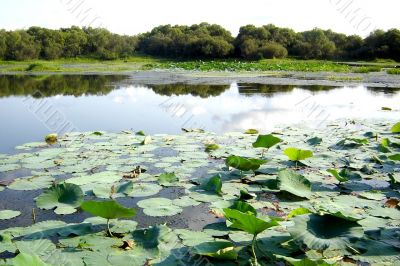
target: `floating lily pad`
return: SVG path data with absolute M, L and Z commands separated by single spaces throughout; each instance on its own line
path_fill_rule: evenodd
M 152 183 L 134 183 L 131 191 L 128 195 L 128 196 L 133 197 L 145 197 L 154 195 L 158 193 L 159 193 L 162 188 L 160 185 Z
M 182 208 L 176 205 L 174 205 L 172 200 L 165 198 L 152 198 L 148 199 L 142 200 L 137 203 L 138 206 L 144 209 L 143 211 L 146 215 L 158 217 L 161 216 L 172 216 L 182 212 Z
M 32 177 L 27 177 L 19 178 L 15 179 L 8 187 L 9 189 L 18 190 L 23 190 L 27 191 L 30 190 L 34 190 L 46 188 L 51 186 L 54 180 L 54 178 L 50 176 L 30 176 Z
M 160 175 L 158 179 L 158 183 L 163 186 L 171 186 L 175 184 L 179 181 L 179 178 L 174 174 L 176 173 L 164 173 Z
M 130 194 L 133 190 L 133 181 L 129 181 L 124 183 L 111 185 L 109 184 L 101 184 L 93 189 L 93 192 L 97 198 L 117 198 L 124 197 Z
M 17 170 L 21 168 L 21 166 L 17 164 L 0 164 L 0 172 L 7 172 Z
M 0 210 L 0 220 L 7 220 L 12 219 L 19 216 L 20 214 L 21 216 L 21 212 L 20 211 L 8 210 Z
M 199 255 L 210 257 L 223 260 L 236 260 L 238 256 L 238 254 L 234 247 L 232 243 L 225 241 L 214 241 L 212 242 L 208 242 L 202 243 L 198 245 L 193 248 L 194 252 Z
M 94 183 L 101 184 L 111 184 L 117 182 L 121 179 L 122 179 L 122 175 L 115 172 L 114 172 L 104 171 L 106 172 L 102 172 L 90 175 L 82 175 L 67 179 L 65 182 L 68 183 L 79 185 L 85 185 Z
M 277 179 L 278 183 L 278 187 L 281 191 L 285 191 L 302 198 L 310 198 L 312 195 L 311 188 L 311 184 L 309 180 L 308 180 L 303 176 L 291 170 L 283 170 L 278 173 L 278 177 Z
M 54 185 L 36 198 L 36 203 L 39 208 L 48 210 L 55 208 L 54 212 L 57 214 L 70 214 L 76 212 L 76 208 L 80 206 L 83 201 L 83 192 L 79 186 L 72 184 L 64 183 Z
M 325 215 L 321 216 L 314 214 L 309 214 L 307 215 L 301 215 L 293 218 L 294 223 L 295 223 L 293 227 L 289 227 L 288 230 L 294 240 L 305 244 L 308 248 L 317 250 L 334 249 L 345 251 L 350 245 L 351 240 L 357 239 L 362 237 L 364 233 L 362 227 L 356 222 L 350 221 L 330 215 Z

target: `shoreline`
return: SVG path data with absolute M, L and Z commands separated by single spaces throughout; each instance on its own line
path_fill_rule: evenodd
M 357 73 L 317 72 L 285 71 L 274 71 L 262 72 L 258 71 L 250 72 L 233 72 L 211 71 L 207 72 L 203 71 L 175 70 L 156 70 L 144 71 L 93 71 L 71 72 L 45 72 L 21 72 L 17 71 L 0 73 L 0 76 L 13 75 L 45 76 L 48 75 L 119 75 L 129 77 L 130 84 L 174 84 L 179 83 L 195 85 L 228 85 L 234 83 L 266 84 L 271 85 L 286 85 L 309 86 L 346 86 L 351 87 L 363 85 L 367 87 L 388 88 L 400 88 L 400 75 L 392 75 L 385 72 Z

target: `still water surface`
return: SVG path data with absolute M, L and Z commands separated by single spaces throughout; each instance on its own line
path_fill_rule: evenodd
M 279 125 L 309 124 L 314 126 L 341 118 L 400 119 L 400 90 L 363 87 L 334 87 L 312 86 L 307 87 L 252 84 L 208 85 L 187 85 L 183 84 L 163 85 L 137 84 L 127 76 L 59 76 L 0 76 L 0 152 L 7 153 L 12 152 L 14 147 L 25 142 L 42 140 L 45 135 L 51 132 L 75 131 L 98 131 L 143 130 L 148 134 L 162 133 L 173 134 L 181 132 L 181 128 L 201 128 L 219 133 L 230 131 L 242 131 L 249 128 L 254 128 L 264 131 L 268 131 Z M 393 111 L 382 111 L 381 107 L 391 107 Z

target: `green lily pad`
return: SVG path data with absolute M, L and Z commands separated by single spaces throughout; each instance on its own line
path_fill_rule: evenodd
M 205 152 L 209 152 L 214 151 L 220 149 L 220 146 L 216 144 L 206 144 L 205 147 Z
M 314 146 L 316 146 L 322 143 L 322 138 L 316 137 L 312 137 L 314 138 L 311 138 L 306 141 L 309 145 Z
M 231 155 L 225 160 L 226 165 L 242 171 L 248 171 L 252 170 L 253 171 L 258 169 L 263 164 L 267 162 L 266 160 L 263 160 L 251 158 L 246 158 L 238 156 Z
M 387 157 L 390 158 L 388 159 L 395 161 L 400 161 L 400 154 L 395 154 Z
M 152 183 L 134 183 L 132 187 L 132 191 L 128 194 L 128 196 L 133 197 L 145 197 L 154 195 L 160 192 L 162 188 L 160 185 Z
M 312 195 L 311 189 L 311 185 L 310 181 L 303 176 L 299 174 L 292 170 L 282 170 L 278 173 L 277 182 L 278 187 L 281 191 L 285 191 L 302 198 L 310 198 Z
M 57 214 L 70 214 L 76 212 L 76 208 L 80 206 L 83 201 L 84 196 L 83 192 L 79 186 L 72 184 L 64 183 L 60 183 L 62 184 L 57 184 L 48 189 L 36 198 L 36 203 L 39 208 L 48 210 L 55 208 L 54 212 Z
M 202 256 L 211 257 L 216 259 L 225 260 L 236 260 L 238 256 L 238 254 L 234 247 L 232 243 L 225 241 L 214 241 L 212 242 L 205 242 L 195 246 L 193 248 L 194 253 Z
M 346 182 L 350 180 L 350 179 L 355 180 L 361 180 L 362 178 L 360 174 L 355 173 L 348 169 L 342 169 L 339 173 L 337 170 L 333 169 L 328 169 L 327 172 L 328 172 L 333 176 L 340 182 Z
M 391 131 L 393 133 L 400 133 L 400 122 L 396 123 L 396 124 L 392 126 Z
M 124 197 L 129 194 L 132 193 L 133 189 L 133 184 L 132 180 L 127 182 L 118 184 L 110 186 L 109 184 L 100 184 L 100 185 L 93 188 L 93 193 L 94 193 L 96 197 L 105 199 L 108 198 L 117 198 Z
M 222 194 L 222 184 L 221 177 L 220 175 L 216 175 L 212 177 L 207 179 L 202 185 L 201 188 L 205 190 L 205 191 L 212 192 L 216 194 L 221 196 Z
M 21 168 L 21 166 L 17 164 L 0 164 L 0 172 L 7 172 L 17 170 Z
M 49 265 L 43 262 L 37 255 L 28 253 L 19 253 L 12 261 L 13 265 L 16 266 L 49 266 Z
M 260 233 L 269 228 L 279 225 L 279 221 L 282 219 L 276 218 L 271 218 L 269 222 L 258 218 L 252 213 L 244 213 L 240 211 L 232 209 L 226 208 L 225 207 L 224 212 L 225 218 L 230 222 L 226 224 L 230 227 L 245 231 L 246 232 L 253 235 L 256 235 Z
M 303 150 L 291 147 L 284 150 L 284 154 L 292 161 L 299 161 L 304 160 L 308 158 L 313 157 L 313 155 L 312 151 L 308 150 Z
M 77 185 L 85 185 L 94 183 L 99 184 L 111 184 L 117 182 L 122 179 L 122 175 L 115 172 L 104 171 L 106 172 L 102 172 L 90 175 L 84 175 L 71 178 L 70 178 L 64 181 L 67 183 L 69 183 Z
M 252 145 L 255 148 L 263 148 L 268 149 L 281 142 L 282 142 L 282 139 L 279 138 L 274 136 L 271 134 L 267 135 L 259 135 L 257 139 Z
M 19 216 L 20 214 L 21 216 L 21 212 L 20 211 L 8 210 L 0 210 L 0 220 L 7 220 L 12 219 Z
M 30 177 L 18 178 L 13 181 L 8 187 L 9 189 L 18 190 L 22 190 L 26 191 L 31 190 L 43 189 L 51 186 L 54 181 L 54 178 L 50 176 L 32 176 Z
M 143 211 L 146 215 L 151 216 L 159 217 L 162 216 L 172 216 L 180 213 L 183 211 L 181 207 L 174 205 L 172 200 L 165 198 L 152 198 L 148 199 L 142 200 L 137 203 L 138 206 L 144 209 Z
M 295 225 L 287 229 L 295 241 L 305 244 L 308 248 L 317 250 L 334 249 L 345 251 L 351 244 L 351 240 L 357 239 L 362 237 L 364 233 L 362 227 L 356 222 L 347 220 L 329 215 L 320 216 L 315 214 L 308 214 L 294 217 L 292 220 L 294 221 Z
M 158 183 L 163 186 L 172 186 L 179 182 L 179 178 L 173 172 L 171 173 L 164 173 L 160 175 L 158 179 Z
M 82 210 L 83 210 L 95 216 L 98 216 L 106 219 L 129 218 L 135 215 L 136 213 L 135 209 L 126 208 L 122 206 L 115 201 L 114 200 L 110 200 L 108 201 L 87 201 L 83 202 L 81 206 Z

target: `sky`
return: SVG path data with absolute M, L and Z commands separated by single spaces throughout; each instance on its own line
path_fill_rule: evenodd
M 317 27 L 324 29 L 331 29 L 337 32 L 365 36 L 375 29 L 381 29 L 400 28 L 400 19 L 398 19 L 398 10 L 400 10 L 400 1 L 396 0 L 267 0 L 203 0 L 199 1 L 181 0 L 114 0 L 110 1 L 88 0 L 0 0 L 0 27 L 8 30 L 19 29 L 25 29 L 33 25 L 50 28 L 68 27 L 72 25 L 82 26 L 104 27 L 115 33 L 131 35 L 148 31 L 156 26 L 164 24 L 180 24 L 189 25 L 202 22 L 217 23 L 228 29 L 234 36 L 238 33 L 240 26 L 250 24 L 259 26 L 271 23 L 281 27 L 288 27 L 298 31 L 308 30 Z

